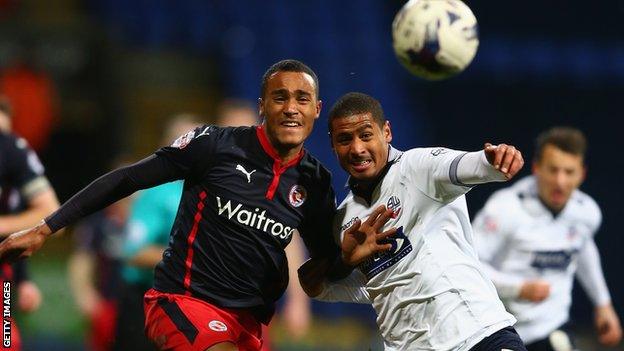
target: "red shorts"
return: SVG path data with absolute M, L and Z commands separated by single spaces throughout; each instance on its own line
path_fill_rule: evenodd
M 96 351 L 108 351 L 112 350 L 115 338 L 117 317 L 117 308 L 116 303 L 112 300 L 102 300 L 100 304 L 98 305 L 94 314 L 91 318 L 91 323 L 88 340 L 91 350 Z
M 145 328 L 147 336 L 152 341 L 162 350 L 187 351 L 204 350 L 218 343 L 225 342 L 230 342 L 236 345 L 242 351 L 259 351 L 262 347 L 262 332 L 261 325 L 249 312 L 217 307 L 199 299 L 179 294 L 168 294 L 151 289 L 146 292 L 144 300 L 145 316 Z

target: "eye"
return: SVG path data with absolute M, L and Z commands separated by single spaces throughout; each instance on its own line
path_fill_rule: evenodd
M 282 102 L 286 100 L 286 97 L 282 96 L 276 96 L 272 99 L 277 102 Z
M 361 137 L 362 140 L 370 140 L 368 139 L 372 138 L 373 134 L 369 132 L 366 132 L 362 134 Z
M 310 98 L 303 96 L 301 97 L 299 97 L 298 100 L 300 103 L 306 103 L 310 101 Z
M 348 145 L 351 141 L 352 138 L 349 136 L 337 136 L 336 141 L 337 144 L 342 145 Z

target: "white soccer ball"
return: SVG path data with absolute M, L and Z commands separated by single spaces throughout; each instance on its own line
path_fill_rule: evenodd
M 476 53 L 479 43 L 477 22 L 476 18 L 468 6 L 459 0 L 409 0 L 396 15 L 393 22 L 393 45 L 395 53 L 402 65 L 415 75 L 430 80 L 441 80 L 452 76 L 464 70 L 472 61 Z

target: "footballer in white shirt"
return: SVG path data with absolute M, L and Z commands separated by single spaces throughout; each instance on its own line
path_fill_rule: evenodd
M 315 280 L 312 276 L 315 270 L 308 267 L 315 264 L 309 260 L 299 271 L 301 284 L 309 295 L 321 300 L 371 303 L 375 310 L 386 350 L 470 350 L 477 351 L 526 350 L 513 326 L 515 318 L 506 312 L 491 281 L 481 269 L 473 245 L 472 232 L 464 195 L 474 184 L 511 179 L 523 165 L 521 153 L 512 146 L 487 144 L 481 152 L 463 152 L 442 148 L 419 148 L 401 152 L 390 146 L 392 135 L 379 101 L 363 93 L 348 93 L 333 106 L 329 116 L 329 127 L 332 144 L 342 167 L 350 174 L 349 184 L 351 192 L 339 207 L 334 225 L 336 238 L 341 241 L 344 261 L 357 267 L 347 278 L 333 282 Z M 381 220 L 384 225 L 377 228 L 385 239 L 379 242 L 373 234 L 364 238 L 353 235 L 352 228 L 375 225 Z M 368 246 L 373 255 L 364 259 L 361 248 Z M 380 215 L 379 206 L 385 205 L 389 210 Z M 395 228 L 391 237 L 386 235 L 390 227 Z
M 533 166 L 533 175 L 520 180 L 512 186 L 495 192 L 475 218 L 473 222 L 477 249 L 486 271 L 493 281 L 508 310 L 518 319 L 516 329 L 526 344 L 529 351 L 566 351 L 575 349 L 567 327 L 574 275 L 576 275 L 595 306 L 596 325 L 601 343 L 613 346 L 620 342 L 622 334 L 619 320 L 612 306 L 610 297 L 600 264 L 600 258 L 593 238 L 601 223 L 601 212 L 595 201 L 588 195 L 578 189 L 585 176 L 584 156 L 586 148 L 586 139 L 580 130 L 567 127 L 555 127 L 538 136 L 536 154 Z

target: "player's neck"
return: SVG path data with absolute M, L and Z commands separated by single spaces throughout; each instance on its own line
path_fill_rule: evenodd
M 303 143 L 295 146 L 290 146 L 281 144 L 271 139 L 271 138 L 264 128 L 261 124 L 260 126 L 256 127 L 256 131 L 259 141 L 266 153 L 270 155 L 275 160 L 279 159 L 282 166 L 284 166 L 302 157 Z
M 283 149 L 279 148 L 275 148 L 281 160 L 282 165 L 286 164 L 299 157 L 300 154 L 303 147 L 303 145 L 299 145 L 298 147 L 292 148 Z

